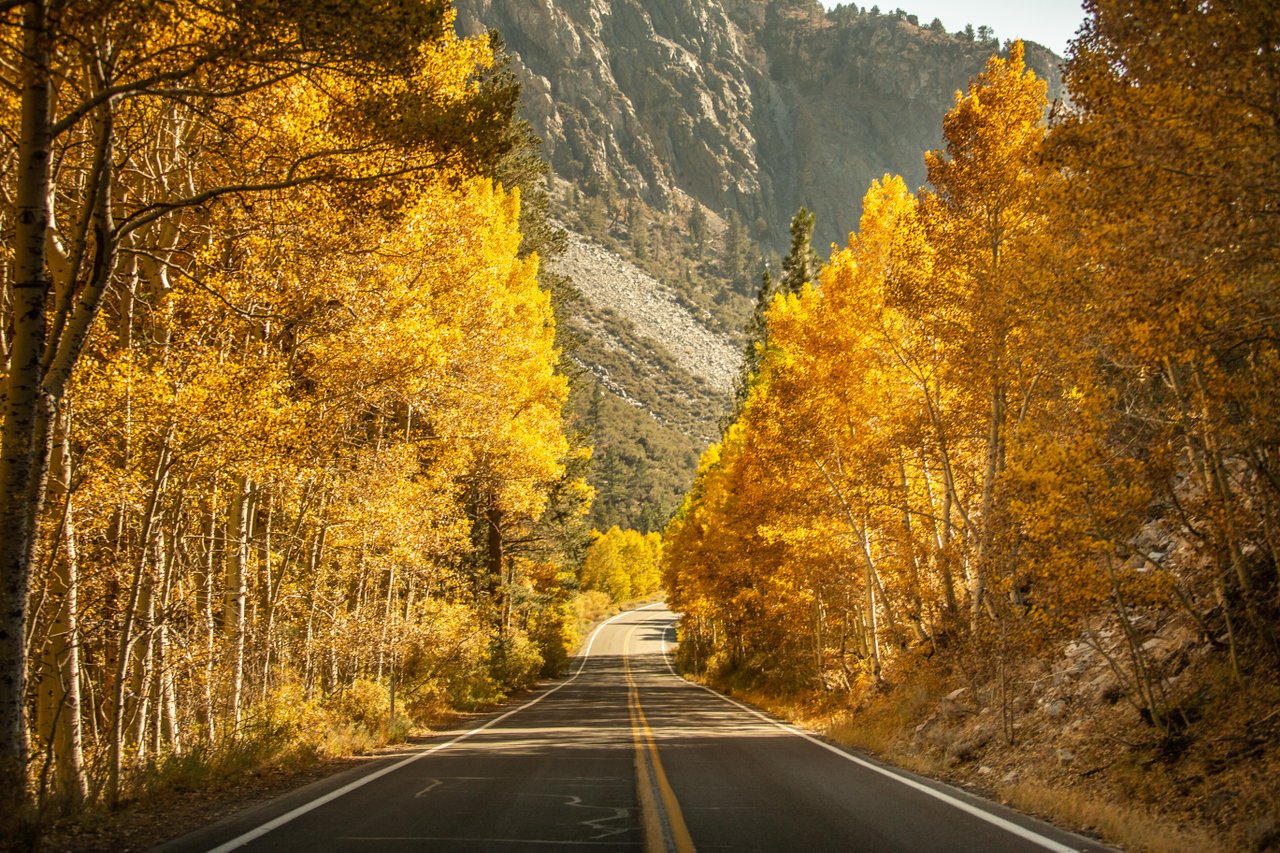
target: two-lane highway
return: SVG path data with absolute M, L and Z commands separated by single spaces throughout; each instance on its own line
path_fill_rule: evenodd
M 587 848 L 646 851 L 984 851 L 1103 850 L 1099 845 L 946 786 L 887 767 L 805 735 L 704 688 L 683 681 L 670 669 L 666 646 L 674 640 L 674 613 L 656 605 L 618 616 L 598 628 L 570 678 L 469 731 L 448 735 L 363 775 L 312 788 L 164 845 L 163 851 L 209 850 L 510 851 Z

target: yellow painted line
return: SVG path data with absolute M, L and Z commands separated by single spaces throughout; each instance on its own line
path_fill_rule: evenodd
M 645 844 L 646 853 L 667 853 L 667 849 L 661 815 L 655 798 L 648 758 L 648 752 L 644 747 L 641 731 L 634 707 L 629 703 L 635 748 L 637 787 Z
M 696 853 L 676 796 L 670 784 L 661 761 L 654 737 L 640 702 L 638 685 L 631 671 L 630 659 L 626 652 L 636 628 L 632 628 L 624 640 L 624 669 L 629 688 L 629 706 L 635 747 L 639 797 L 647 851 L 655 853 Z M 654 797 L 655 786 L 661 801 L 661 809 Z

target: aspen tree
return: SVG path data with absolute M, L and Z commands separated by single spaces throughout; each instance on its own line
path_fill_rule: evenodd
M 921 296 L 927 321 L 952 351 L 952 375 L 947 380 L 986 396 L 969 401 L 985 435 L 979 492 L 966 514 L 975 521 L 974 562 L 969 593 L 972 620 L 976 621 L 986 592 L 997 509 L 998 481 L 1006 463 L 1010 434 L 1018 413 L 1034 390 L 1035 368 L 1022 349 L 1019 286 L 1036 274 L 1029 263 L 1045 233 L 1037 201 L 1050 173 L 1038 164 L 1045 135 L 1046 87 L 1024 64 L 1022 43 L 1015 42 L 1007 60 L 994 56 L 964 96 L 957 92 L 956 105 L 944 120 L 945 149 L 925 155 L 931 187 L 920 199 L 927 236 L 936 251 L 929 288 L 938 292 Z
M 1275 584 L 1277 559 L 1276 424 L 1272 392 L 1277 376 L 1275 280 L 1278 266 L 1274 198 L 1279 181 L 1280 144 L 1274 131 L 1280 116 L 1274 95 L 1280 16 L 1271 4 L 1089 3 L 1090 16 L 1065 68 L 1074 108 L 1064 113 L 1053 134 L 1052 155 L 1071 174 L 1065 201 L 1073 240 L 1079 243 L 1078 301 L 1095 309 L 1076 329 L 1075 341 L 1101 353 L 1120 406 L 1101 417 L 1159 451 L 1143 469 L 1156 494 L 1184 508 L 1201 533 L 1205 571 L 1184 574 L 1193 610 L 1221 607 L 1227 615 L 1232 656 L 1239 672 L 1236 640 L 1242 629 L 1280 658 L 1280 640 L 1258 591 Z
M 40 444 L 66 398 L 78 401 L 67 466 L 77 477 L 74 507 L 61 531 L 50 503 L 22 497 L 46 483 L 39 454 L 6 454 L 5 477 L 28 478 L 12 508 L 32 526 L 17 563 L 5 562 L 6 611 L 22 618 L 35 548 L 54 548 L 66 576 L 37 577 L 40 600 L 53 604 L 31 617 L 47 666 L 6 656 L 5 750 L 6 818 L 20 818 L 26 774 L 22 670 L 40 671 L 39 748 L 52 754 L 61 786 L 76 787 L 78 746 L 67 728 L 85 721 L 93 776 L 108 779 L 107 799 L 121 797 L 143 764 L 201 740 L 210 745 L 251 736 L 291 690 L 364 690 L 372 678 L 396 678 L 441 600 L 453 600 L 444 640 L 466 648 L 465 661 L 440 657 L 439 682 L 486 695 L 505 688 L 472 652 L 486 645 L 478 603 L 465 595 L 455 568 L 469 554 L 462 494 L 480 477 L 503 510 L 511 585 L 560 577 L 529 557 L 551 492 L 581 493 L 565 475 L 564 379 L 556 373 L 555 324 L 535 259 L 521 253 L 520 200 L 482 177 L 519 136 L 510 129 L 515 90 L 485 73 L 492 59 L 487 43 L 455 39 L 443 3 L 411 3 L 375 10 L 356 3 L 328 18 L 291 4 L 217 6 L 109 4 L 91 21 L 58 4 L 22 3 L 45 46 L 22 55 L 55 66 L 58 110 L 25 136 L 5 112 L 13 137 L 60 152 L 59 192 L 35 193 L 45 260 L 25 258 L 5 284 L 10 308 L 29 266 L 37 278 L 47 268 L 46 318 L 24 315 L 6 344 L 6 382 L 22 382 L 15 358 L 35 351 L 35 409 L 6 391 L 5 447 Z M 112 44 L 131 60 L 108 69 L 100 60 Z M 60 704 L 75 720 L 46 715 Z
M 156 5 L 123 3 L 91 8 L 47 0 L 20 3 L 24 26 L 4 44 L 21 76 L 21 126 L 13 128 L 19 152 L 12 178 L 17 227 L 13 269 L 6 283 L 12 293 L 0 475 L 0 525 L 8 532 L 0 549 L 0 608 L 5 614 L 0 646 L 0 782 L 7 816 L 24 814 L 26 736 L 23 711 L 25 608 L 52 436 L 60 404 L 125 252 L 164 257 L 172 250 L 162 227 L 176 216 L 236 192 L 241 197 L 301 183 L 372 179 L 381 174 L 409 175 L 455 157 L 473 162 L 493 154 L 489 139 L 505 145 L 503 133 L 471 133 L 509 121 L 514 96 L 465 86 L 425 91 L 407 81 L 382 92 L 381 104 L 413 105 L 414 110 L 382 113 L 366 123 L 372 102 L 347 102 L 343 124 L 348 145 L 300 151 L 295 157 L 203 172 L 200 186 L 158 183 L 141 192 L 136 179 L 151 172 L 143 163 L 115 169 L 122 159 L 119 135 L 148 125 L 119 122 L 120 117 L 170 116 L 165 104 L 185 110 L 198 99 L 205 117 L 247 93 L 299 75 L 317 65 L 344 66 L 355 78 L 374 70 L 388 77 L 412 78 L 422 72 L 422 45 L 452 39 L 444 3 L 403 3 L 389 10 L 352 2 L 320 16 L 304 4 Z M 339 161 L 355 146 L 369 154 L 356 171 Z M 49 166 L 56 152 L 63 163 L 57 192 L 51 192 Z M 441 136 L 436 118 L 446 116 L 461 135 Z M 235 135 L 237 118 L 224 115 L 218 132 Z M 385 133 L 375 142 L 364 131 L 371 126 Z M 412 118 L 395 127 L 393 115 Z

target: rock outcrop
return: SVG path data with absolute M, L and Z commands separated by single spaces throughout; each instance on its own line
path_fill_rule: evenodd
M 688 195 L 712 212 L 736 211 L 763 241 L 781 247 L 790 217 L 801 204 L 818 213 L 817 242 L 841 241 L 856 222 L 860 200 L 870 181 L 888 172 L 903 174 L 912 185 L 924 182 L 923 152 L 939 144 L 942 117 L 997 45 L 918 26 L 910 15 L 885 15 L 848 5 L 825 13 L 816 0 L 458 0 L 460 31 L 473 34 L 496 28 L 518 60 L 515 68 L 524 86 L 523 113 L 543 140 L 557 175 L 589 190 L 607 190 L 663 210 L 678 196 Z M 1034 43 L 1027 50 L 1028 63 L 1050 81 L 1052 94 L 1061 92 L 1056 56 Z

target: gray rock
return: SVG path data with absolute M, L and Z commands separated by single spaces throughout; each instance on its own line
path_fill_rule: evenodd
M 1123 690 L 1114 673 L 1107 670 L 1094 679 L 1084 692 L 1093 701 L 1105 704 L 1111 705 L 1123 697 Z
M 566 251 L 555 263 L 554 271 L 570 276 L 584 296 L 597 305 L 609 306 L 631 321 L 638 333 L 663 344 L 680 366 L 693 375 L 702 377 L 715 388 L 728 391 L 731 387 L 741 359 L 741 352 L 701 323 L 656 279 L 592 241 L 571 233 Z
M 602 181 L 614 186 L 624 198 L 641 198 L 659 210 L 684 193 L 716 214 L 733 208 L 749 225 L 763 219 L 771 242 L 784 246 L 789 218 L 802 203 L 817 213 L 816 248 L 843 241 L 858 221 L 858 204 L 871 181 L 887 172 L 902 173 L 911 187 L 926 178 L 921 152 L 937 146 L 942 118 L 953 104 L 953 95 L 980 71 L 990 51 L 959 37 L 940 37 L 889 17 L 831 16 L 780 2 L 733 3 L 715 0 L 458 0 L 458 30 L 472 36 L 496 28 L 518 59 L 513 69 L 526 89 L 521 112 L 544 142 L 558 176 L 584 184 Z M 1050 98 L 1061 90 L 1056 57 L 1028 43 L 1028 62 L 1051 82 Z

